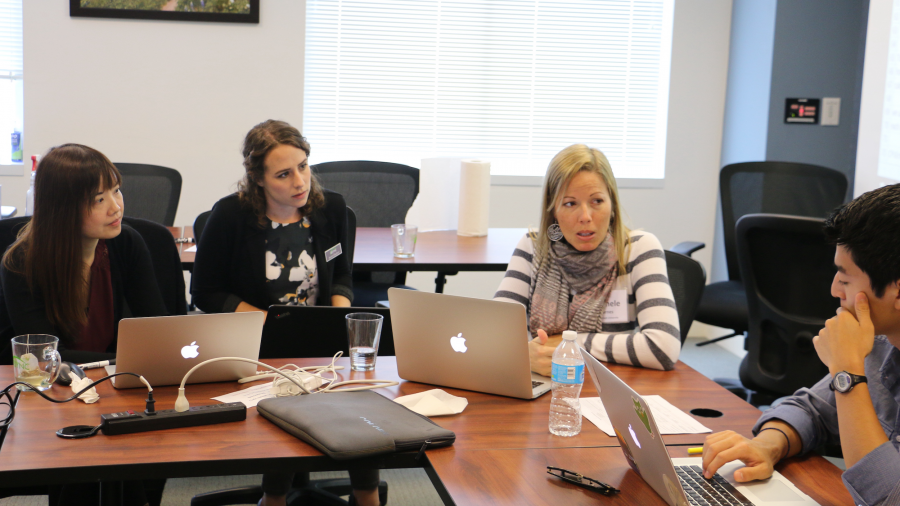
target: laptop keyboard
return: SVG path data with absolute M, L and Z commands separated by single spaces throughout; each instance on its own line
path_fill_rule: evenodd
M 710 480 L 704 479 L 701 466 L 675 466 L 676 471 L 687 496 L 689 504 L 699 506 L 716 506 L 720 505 L 751 506 L 754 504 L 739 492 L 723 477 L 717 473 Z
M 545 382 L 535 381 L 533 379 L 532 384 L 532 388 L 535 389 L 543 385 L 544 383 Z

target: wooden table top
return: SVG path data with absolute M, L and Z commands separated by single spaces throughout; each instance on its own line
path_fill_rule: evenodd
M 518 242 L 527 230 L 522 228 L 491 228 L 485 237 L 459 237 L 456 230 L 418 232 L 414 259 L 402 259 L 393 257 L 392 235 L 390 228 L 366 228 L 362 227 L 357 229 L 354 257 L 354 270 L 366 271 L 504 271 Z
M 486 237 L 459 237 L 455 230 L 424 232 L 418 234 L 415 258 L 401 259 L 393 257 L 391 228 L 362 228 L 357 229 L 354 257 L 354 270 L 362 271 L 504 271 L 518 242 L 527 229 L 515 228 L 502 228 L 490 229 Z M 187 242 L 178 244 L 182 263 L 188 265 L 193 264 L 196 251 L 187 251 L 197 243 Z M 192 226 L 167 227 L 176 239 L 194 239 Z
M 114 436 L 99 435 L 84 440 L 65 440 L 55 436 L 56 430 L 69 425 L 97 425 L 101 414 L 143 408 L 147 392 L 142 389 L 115 390 L 106 382 L 97 387 L 102 400 L 90 405 L 77 401 L 59 405 L 43 400 L 33 393 L 23 393 L 19 401 L 15 420 L 0 451 L 0 485 L 23 484 L 35 479 L 32 472 L 42 469 L 66 469 L 66 478 L 76 482 L 76 476 L 106 476 L 120 473 L 129 468 L 146 476 L 195 476 L 213 473 L 227 474 L 252 473 L 283 469 L 288 460 L 297 467 L 340 468 L 313 448 L 279 429 L 249 408 L 246 421 L 208 426 Z M 445 388 L 448 393 L 467 398 L 470 404 L 461 415 L 433 418 L 436 423 L 457 433 L 455 448 L 461 450 L 591 447 L 617 447 L 616 439 L 608 436 L 585 419 L 581 434 L 568 438 L 553 436 L 547 431 L 550 394 L 529 401 Z M 699 407 L 718 409 L 726 415 L 720 418 L 702 418 L 702 422 L 714 431 L 730 428 L 747 435 L 760 412 L 679 361 L 674 371 L 666 372 L 612 365 L 611 369 L 641 394 L 660 394 L 676 406 L 687 411 Z M 188 399 L 194 406 L 215 404 L 210 398 L 257 384 L 213 383 L 187 386 Z M 341 371 L 342 379 L 398 379 L 394 357 L 378 357 L 376 372 L 365 373 Z M 402 381 L 399 386 L 375 390 L 389 398 L 436 388 L 431 385 Z M 176 395 L 176 387 L 154 388 L 157 409 L 172 409 Z M 664 435 L 665 443 L 675 445 L 701 445 L 705 435 Z M 326 364 L 327 359 L 266 360 L 274 366 L 292 362 L 302 366 Z M 12 366 L 2 366 L 0 370 L 0 385 L 12 382 Z M 63 398 L 71 394 L 70 389 L 54 386 L 51 392 L 54 397 Z M 592 383 L 587 381 L 583 393 L 584 397 L 596 395 Z M 96 379 L 103 374 L 94 369 L 89 375 Z M 298 465 L 295 457 L 312 458 Z M 338 363 L 347 367 L 349 359 L 341 358 Z M 395 465 L 405 467 L 413 464 L 398 461 Z
M 589 448 L 498 450 L 467 450 L 449 446 L 428 452 L 429 461 L 439 478 L 438 486 L 443 488 L 456 504 L 475 505 L 489 505 L 558 504 L 570 506 L 606 504 L 667 505 L 631 468 L 619 448 Z M 782 462 L 775 468 L 803 491 L 822 505 L 852 505 L 853 501 L 841 482 L 841 471 L 820 456 L 812 455 Z M 609 497 L 565 482 L 546 473 L 547 466 L 568 469 L 608 484 L 620 490 L 619 494 Z M 686 448 L 669 446 L 669 453 L 672 458 L 687 457 Z

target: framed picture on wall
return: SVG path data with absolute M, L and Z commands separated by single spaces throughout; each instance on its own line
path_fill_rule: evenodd
M 259 0 L 70 0 L 70 17 L 116 18 L 164 20 L 248 23 L 259 23 Z

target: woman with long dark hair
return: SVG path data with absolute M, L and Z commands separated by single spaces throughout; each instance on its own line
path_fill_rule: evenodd
M 274 304 L 350 306 L 353 295 L 348 242 L 347 207 L 342 196 L 322 188 L 309 167 L 310 145 L 297 129 L 282 121 L 268 120 L 253 127 L 246 136 L 243 148 L 245 174 L 238 186 L 238 192 L 217 202 L 202 233 L 195 261 L 192 295 L 196 306 L 206 312 L 262 311 Z M 352 503 L 377 506 L 379 473 L 373 469 L 351 471 Z M 283 505 L 294 475 L 269 473 L 263 476 L 263 496 L 260 505 Z
M 150 253 L 141 236 L 134 230 L 123 224 L 124 200 L 120 189 L 121 175 L 107 157 L 93 148 L 76 144 L 66 144 L 51 149 L 41 161 L 35 178 L 35 203 L 34 214 L 4 255 L 0 264 L 0 338 L 6 347 L 3 358 L 11 364 L 10 338 L 24 334 L 49 334 L 59 337 L 59 350 L 64 360 L 79 363 L 115 358 L 117 327 L 127 305 L 132 316 L 162 316 L 167 314 L 154 274 Z M 98 483 L 65 485 L 58 489 L 59 504 L 96 504 L 99 499 Z M 124 505 L 147 505 L 144 482 L 136 481 L 123 482 Z
M 4 255 L 0 267 L 0 339 L 9 348 L 11 337 L 24 334 L 50 334 L 60 338 L 59 348 L 64 360 L 78 363 L 114 358 L 118 323 L 127 304 L 132 316 L 158 316 L 167 314 L 154 274 L 150 255 L 141 235 L 122 223 L 124 203 L 120 188 L 121 176 L 115 166 L 99 151 L 83 145 L 66 144 L 51 149 L 41 161 L 36 175 L 34 214 Z M 12 357 L 7 351 L 2 359 L 9 361 Z

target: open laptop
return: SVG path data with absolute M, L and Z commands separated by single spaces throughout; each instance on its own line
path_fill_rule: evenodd
M 733 480 L 733 471 L 745 465 L 737 460 L 721 467 L 711 480 L 703 479 L 701 467 L 702 458 L 684 458 L 670 459 L 666 448 L 649 407 L 641 397 L 600 362 L 588 353 L 582 353 L 626 459 L 637 474 L 646 482 L 671 506 L 700 505 L 705 500 L 710 504 L 728 505 L 785 506 L 811 506 L 819 504 L 797 488 L 777 471 L 767 480 L 740 484 Z
M 551 379 L 531 372 L 527 343 L 530 338 L 527 331 L 525 307 L 516 303 L 471 298 L 393 288 L 388 289 L 398 372 L 401 379 L 525 399 L 537 398 L 551 389 Z
M 273 305 L 268 308 L 268 315 L 263 330 L 259 356 L 263 358 L 302 357 L 331 357 L 338 351 L 343 351 L 343 357 L 349 357 L 349 347 L 345 315 L 351 313 L 362 312 L 382 315 L 383 319 L 377 356 L 391 356 L 395 355 L 390 312 L 387 308 Z
M 143 376 L 153 387 L 180 384 L 185 374 L 195 365 L 209 359 L 223 357 L 236 357 L 258 360 L 264 317 L 263 312 L 244 312 L 238 313 L 205 314 L 122 319 L 119 323 L 115 372 L 132 372 Z M 257 364 L 235 361 L 222 361 L 203 366 L 190 376 L 188 383 L 231 381 L 256 374 Z M 138 378 L 129 375 L 116 377 L 111 380 L 115 388 L 128 388 L 145 387 Z

